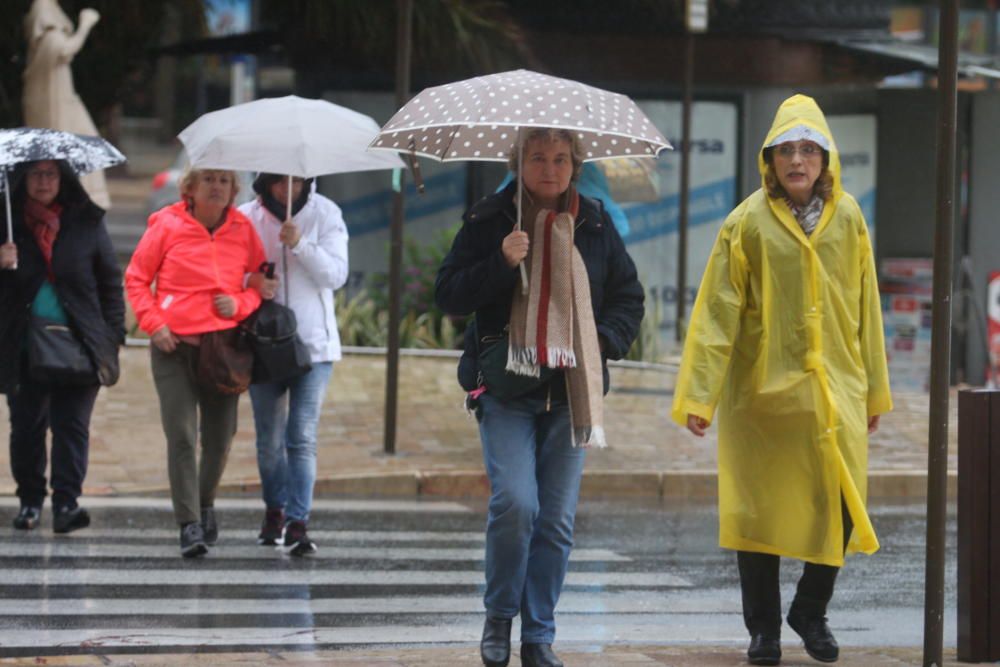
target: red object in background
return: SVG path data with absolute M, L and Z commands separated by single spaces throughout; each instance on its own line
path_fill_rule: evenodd
M 992 379 L 994 383 L 1000 383 L 1000 271 L 991 272 L 987 288 L 987 308 L 989 359 L 988 380 Z
M 169 170 L 165 170 L 155 174 L 152 180 L 152 187 L 153 191 L 158 190 L 164 186 L 168 181 L 170 174 Z

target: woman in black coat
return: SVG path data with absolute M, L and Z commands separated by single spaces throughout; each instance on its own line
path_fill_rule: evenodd
M 13 523 L 16 529 L 31 530 L 39 524 L 42 504 L 46 495 L 46 432 L 52 430 L 51 478 L 54 532 L 65 533 L 90 525 L 88 512 L 78 504 L 88 460 L 90 418 L 100 385 L 112 386 L 119 377 L 118 350 L 124 339 L 124 305 L 121 273 L 103 219 L 104 211 L 91 201 L 70 168 L 64 162 L 47 160 L 19 165 L 11 180 L 13 239 L 5 238 L 0 250 L 0 351 L 0 393 L 6 393 L 10 416 L 10 460 L 21 508 Z M 29 373 L 27 349 L 30 321 L 34 315 L 67 325 L 82 344 L 93 365 L 93 378 L 71 384 L 42 380 Z
M 484 199 L 471 208 L 436 278 L 436 301 L 444 312 L 476 315 L 467 333 L 458 377 L 478 418 L 484 461 L 491 487 L 486 534 L 486 617 L 480 651 L 484 666 L 501 667 L 509 663 L 512 618 L 521 616 L 521 664 L 527 667 L 562 667 L 551 646 L 555 636 L 554 615 L 573 542 L 573 526 L 586 446 L 604 446 L 603 396 L 609 386 L 605 360 L 623 358 L 636 336 L 644 311 L 644 293 L 633 264 L 611 220 L 598 201 L 577 195 L 574 185 L 579 174 L 583 151 L 574 133 L 540 128 L 524 133 L 523 162 L 511 160 L 523 183 L 522 230 L 516 227 L 515 185 Z M 499 363 L 493 374 L 478 353 L 498 351 L 515 374 L 506 374 Z M 511 390 L 512 377 L 540 379 L 533 387 Z M 528 290 L 523 290 L 520 263 L 526 264 Z

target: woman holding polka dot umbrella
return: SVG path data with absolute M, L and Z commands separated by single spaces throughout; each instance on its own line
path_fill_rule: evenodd
M 372 145 L 447 160 L 507 160 L 517 182 L 473 205 L 438 272 L 435 299 L 445 313 L 476 315 L 467 333 L 458 376 L 479 423 L 485 465 L 491 487 L 486 534 L 485 620 L 480 652 L 484 666 L 503 666 L 509 663 L 512 618 L 521 615 L 521 664 L 530 667 L 562 666 L 552 649 L 555 632 L 554 612 L 563 584 L 573 540 L 574 519 L 586 447 L 604 447 L 603 397 L 609 386 L 605 360 L 624 357 L 636 335 L 644 312 L 644 293 L 633 264 L 610 218 L 598 201 L 578 194 L 575 186 L 584 160 L 627 155 L 653 156 L 668 144 L 628 98 L 562 79 L 521 71 L 483 77 L 424 91 L 395 115 Z M 518 266 L 522 272 L 527 290 L 518 283 Z

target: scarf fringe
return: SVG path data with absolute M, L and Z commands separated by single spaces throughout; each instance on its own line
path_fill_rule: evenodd
M 539 378 L 541 367 L 538 360 L 537 348 L 532 347 L 522 348 L 511 345 L 508 351 L 506 370 L 515 374 Z M 557 347 L 547 347 L 548 362 L 547 367 L 555 369 L 566 368 L 575 368 L 577 364 L 576 356 L 574 350 Z
M 604 429 L 600 426 L 587 426 L 583 427 L 575 427 L 573 445 L 580 448 L 596 448 L 600 449 L 607 448 L 607 443 Z
M 515 374 L 532 377 L 540 377 L 540 368 L 537 358 L 537 350 L 534 348 L 528 348 L 511 345 L 508 351 L 506 370 Z
M 549 362 L 548 366 L 551 368 L 575 368 L 577 365 L 576 353 L 571 349 L 555 347 L 549 346 L 547 352 Z

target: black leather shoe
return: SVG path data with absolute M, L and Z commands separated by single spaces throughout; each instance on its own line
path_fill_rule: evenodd
M 41 514 L 41 508 L 32 506 L 22 506 L 18 514 L 13 521 L 13 527 L 20 530 L 31 530 L 35 528 L 39 525 Z
M 78 506 L 74 508 L 63 506 L 54 510 L 53 527 L 53 532 L 62 534 L 71 532 L 86 527 L 90 525 L 90 517 L 88 512 L 83 508 Z
M 807 654 L 815 660 L 828 663 L 837 662 L 839 655 L 839 647 L 829 627 L 825 616 L 807 616 L 790 612 L 787 619 L 789 625 L 803 640 Z
M 480 648 L 481 657 L 485 667 L 506 667 L 510 657 L 510 649 L 511 619 L 500 619 L 487 616 L 485 621 Z
M 560 661 L 552 650 L 551 644 L 531 643 L 522 643 L 520 652 L 522 664 L 522 667 L 564 667 L 562 662 Z
M 747 652 L 748 662 L 753 665 L 779 665 L 781 656 L 780 640 L 778 636 L 762 633 L 758 633 L 753 635 Z

